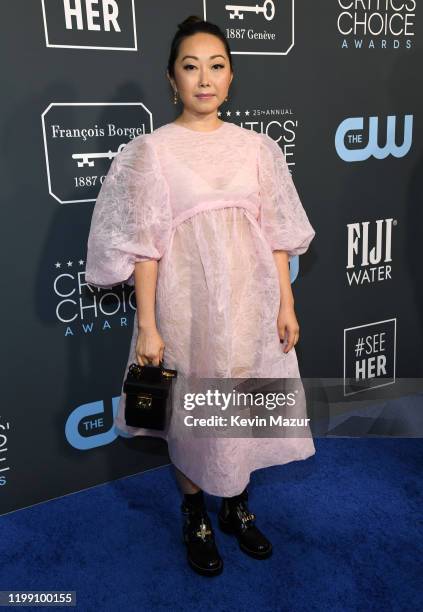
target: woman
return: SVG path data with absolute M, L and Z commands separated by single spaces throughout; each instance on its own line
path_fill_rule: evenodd
M 180 96 L 184 109 L 176 120 L 135 138 L 114 158 L 94 207 L 88 243 L 86 281 L 93 286 L 107 287 L 124 282 L 135 287 L 137 306 L 132 340 L 124 378 L 131 363 L 162 365 L 178 370 L 178 380 L 191 376 L 225 378 L 251 377 L 300 378 L 295 350 L 299 335 L 289 274 L 288 257 L 305 253 L 315 233 L 302 206 L 281 149 L 270 137 L 218 119 L 218 109 L 226 99 L 233 76 L 232 59 L 227 41 L 219 27 L 192 16 L 180 24 L 171 46 L 167 75 L 174 92 L 175 104 Z M 315 453 L 313 438 L 231 438 L 182 435 L 177 416 L 181 404 L 173 403 L 171 420 L 164 431 L 127 427 L 124 418 L 125 395 L 122 390 L 116 425 L 128 434 L 160 436 L 166 440 L 182 495 L 183 535 L 190 566 L 199 573 L 213 577 L 224 569 L 202 492 L 223 497 L 218 517 L 220 529 L 236 536 L 242 551 L 259 560 L 270 556 L 273 546 L 258 528 L 248 506 L 248 483 L 252 470 L 309 457 Z

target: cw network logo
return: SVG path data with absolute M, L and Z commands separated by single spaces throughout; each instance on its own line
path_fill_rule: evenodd
M 403 141 L 401 145 L 396 145 L 396 126 L 397 118 L 393 115 L 387 116 L 386 127 L 379 129 L 379 118 L 375 116 L 368 117 L 368 131 L 364 129 L 364 117 L 350 117 L 341 122 L 335 134 L 335 148 L 340 158 L 348 162 L 364 161 L 371 157 L 378 159 L 384 159 L 390 155 L 399 158 L 403 157 L 409 152 L 412 142 L 413 115 L 405 115 L 403 129 Z M 381 148 L 378 143 L 383 141 L 384 138 L 387 143 Z M 383 136 L 379 132 L 383 132 Z
M 112 443 L 118 436 L 125 437 L 130 437 L 129 435 L 117 429 L 114 424 L 106 431 L 104 431 L 105 419 L 105 402 L 100 400 L 90 403 L 81 405 L 71 412 L 65 424 L 65 436 L 70 445 L 79 450 L 88 450 Z M 112 397 L 112 405 L 113 421 L 117 415 L 120 396 Z M 86 434 L 82 436 L 81 430 Z

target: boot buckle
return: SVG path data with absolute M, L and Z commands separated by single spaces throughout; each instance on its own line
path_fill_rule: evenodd
M 196 532 L 196 536 L 200 537 L 203 541 L 205 541 L 207 535 L 211 535 L 212 531 L 208 528 L 203 519 L 202 520 L 200 525 L 200 529 Z
M 243 529 L 244 529 L 251 523 L 256 519 L 255 514 L 250 512 L 247 510 L 240 507 L 237 508 L 237 513 L 240 520 L 242 524 Z

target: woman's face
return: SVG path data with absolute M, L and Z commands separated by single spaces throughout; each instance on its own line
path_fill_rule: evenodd
M 173 88 L 177 91 L 185 110 L 199 118 L 212 114 L 215 115 L 219 107 L 224 101 L 228 94 L 228 90 L 233 77 L 228 57 L 224 45 L 218 37 L 207 33 L 197 33 L 184 39 L 180 45 L 179 52 L 174 65 L 175 78 L 168 76 Z M 198 97 L 208 93 L 208 97 Z

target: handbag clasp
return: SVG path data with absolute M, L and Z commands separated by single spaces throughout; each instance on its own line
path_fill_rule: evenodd
M 151 394 L 147 394 L 139 393 L 137 396 L 136 407 L 142 409 L 150 409 L 152 405 L 152 396 Z

